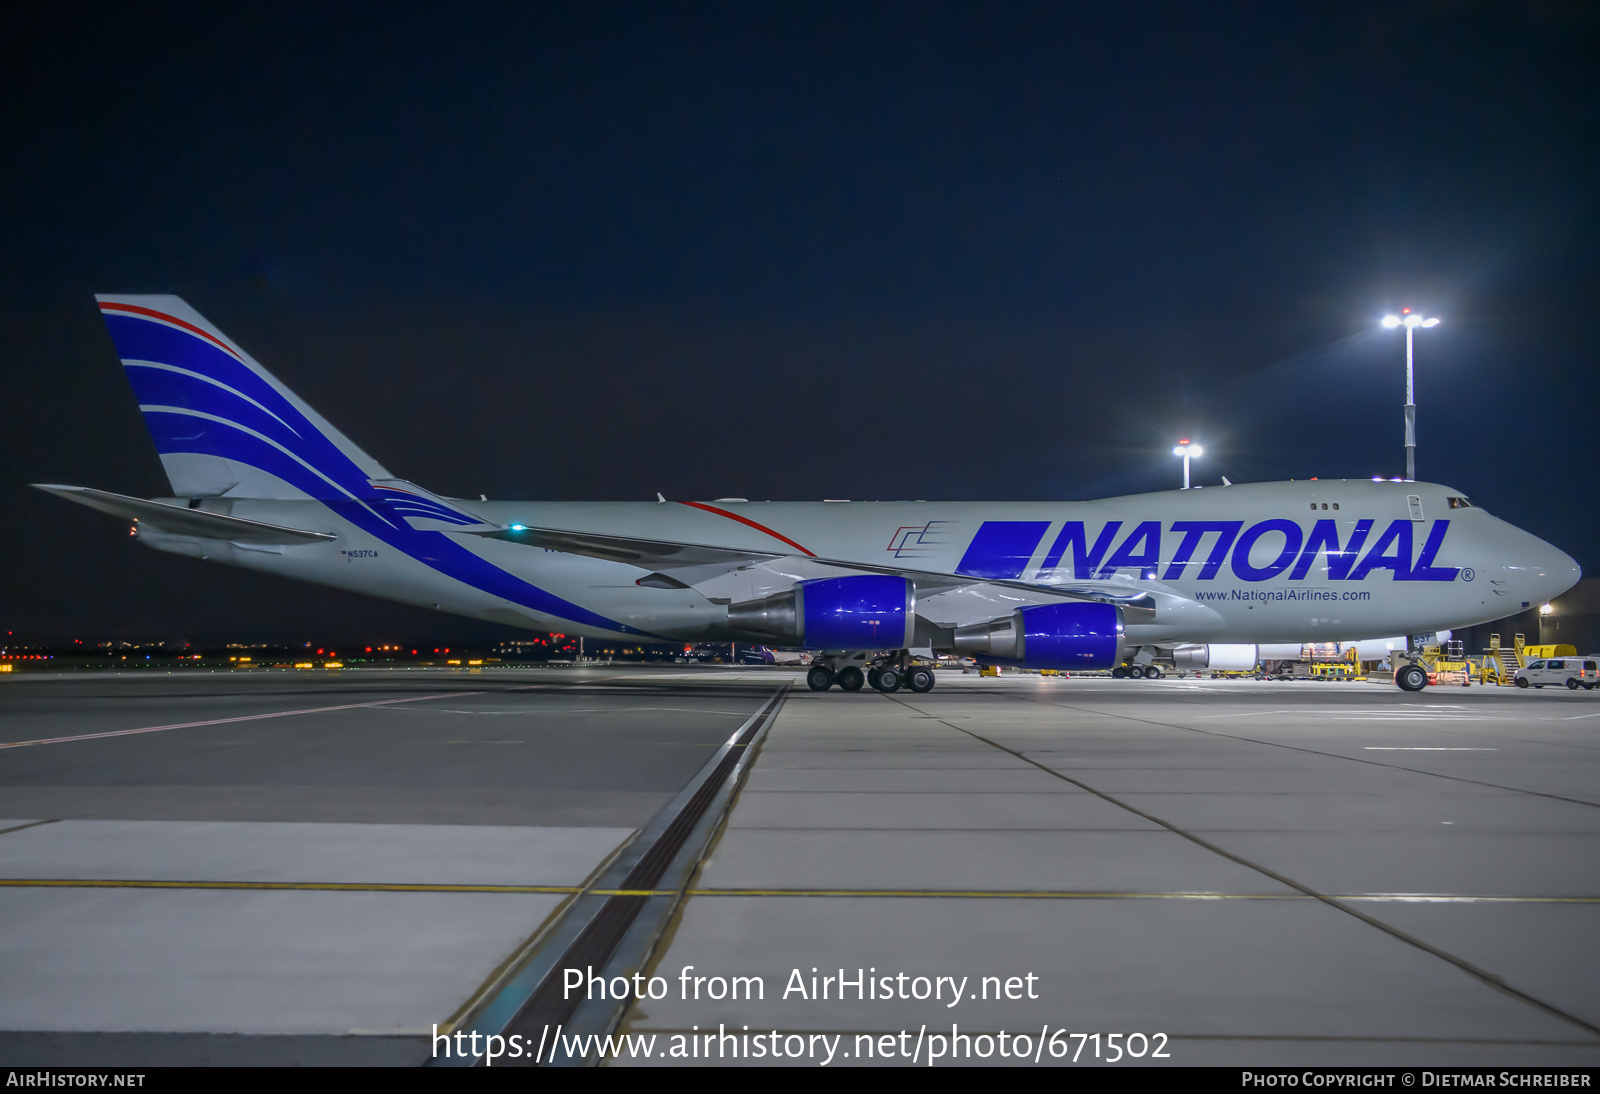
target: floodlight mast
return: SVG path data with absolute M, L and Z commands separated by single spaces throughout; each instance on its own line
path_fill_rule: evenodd
M 1435 317 L 1425 318 L 1406 307 L 1399 316 L 1392 315 L 1383 317 L 1382 324 L 1385 328 L 1393 329 L 1404 325 L 1406 333 L 1406 403 L 1404 408 L 1406 467 L 1406 481 L 1415 481 L 1415 420 L 1414 381 L 1414 331 L 1418 326 L 1430 328 L 1438 325 L 1440 320 Z
M 1183 489 L 1190 489 L 1190 461 L 1191 457 L 1197 458 L 1203 454 L 1203 450 L 1200 445 L 1192 443 L 1186 438 L 1180 440 L 1180 444 L 1173 449 L 1173 454 L 1183 457 Z

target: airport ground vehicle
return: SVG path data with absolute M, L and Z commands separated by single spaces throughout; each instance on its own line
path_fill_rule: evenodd
M 1158 656 L 1182 669 L 1253 672 L 1261 645 L 1432 633 L 1494 619 L 1565 591 L 1581 576 L 1575 561 L 1551 545 L 1494 517 L 1448 486 L 1420 482 L 1333 480 L 1226 485 L 1079 502 L 751 503 L 743 500 L 574 503 L 447 498 L 391 474 L 186 303 L 174 296 L 99 296 L 99 306 L 174 491 L 168 498 L 143 499 L 77 486 L 41 485 L 40 489 L 130 521 L 137 539 L 150 547 L 534 630 L 645 642 L 738 642 L 815 651 L 810 686 L 857 691 L 873 670 L 883 691 L 917 683 L 916 666 L 946 653 L 997 665 L 1146 674 Z M 1417 675 L 1402 667 L 1395 679 L 1406 687 Z
M 1559 685 L 1574 691 L 1580 687 L 1592 691 L 1600 682 L 1600 659 L 1595 655 L 1534 659 L 1515 673 L 1513 678 L 1516 686 L 1541 688 L 1547 685 Z

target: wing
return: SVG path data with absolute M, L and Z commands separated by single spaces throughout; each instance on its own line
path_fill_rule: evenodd
M 677 583 L 674 574 L 697 580 L 732 569 L 792 556 L 785 553 L 666 541 L 569 530 L 514 526 L 505 529 L 472 534 L 632 565 L 666 576 L 669 582 Z M 920 594 L 932 594 L 980 584 L 1013 588 L 1033 594 L 1069 599 L 1115 602 L 1123 607 L 1127 622 L 1148 622 L 1155 618 L 1155 605 L 1149 589 L 1127 581 L 1093 581 L 1043 586 L 1017 581 L 991 579 L 813 556 L 805 562 L 844 570 L 904 576 L 912 581 Z

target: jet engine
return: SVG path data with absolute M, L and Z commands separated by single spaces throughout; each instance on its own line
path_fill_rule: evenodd
M 816 649 L 889 650 L 909 648 L 913 643 L 915 612 L 914 585 L 906 578 L 890 575 L 871 574 L 805 581 L 788 590 L 762 599 L 729 605 L 728 626 L 740 634 L 775 644 L 803 646 Z
M 997 659 L 1033 668 L 1083 669 L 1105 669 L 1120 664 L 1124 654 L 1124 627 L 1120 609 L 1114 605 L 1097 602 L 1070 602 L 1022 607 L 1007 616 L 989 622 L 959 627 L 955 629 L 954 648 L 958 654 Z

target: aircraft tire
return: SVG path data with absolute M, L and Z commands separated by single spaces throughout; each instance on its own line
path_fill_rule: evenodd
M 1133 679 L 1143 679 L 1146 675 L 1145 670 L 1140 666 L 1134 665 L 1127 668 L 1127 677 Z
M 1428 679 L 1427 672 L 1419 665 L 1407 665 L 1398 670 L 1395 677 L 1396 684 L 1403 690 L 1414 692 L 1422 691 L 1427 685 Z
M 935 683 L 935 675 L 932 669 L 925 667 L 920 666 L 911 668 L 906 675 L 906 685 L 915 693 L 922 694 L 932 690 Z
M 881 670 L 875 667 L 867 669 L 866 676 L 867 685 L 875 690 L 881 690 L 880 685 Z
M 861 670 L 853 666 L 848 666 L 840 671 L 835 678 L 840 689 L 846 692 L 855 692 L 860 690 L 865 682 L 865 677 Z
M 1162 678 L 1163 674 L 1159 667 L 1152 665 L 1147 667 L 1144 672 L 1145 679 L 1158 680 Z
M 808 687 L 813 691 L 825 692 L 834 684 L 834 676 L 825 666 L 815 666 L 808 671 L 806 679 Z
M 1520 677 L 1515 679 L 1515 684 L 1518 688 L 1525 689 L 1530 686 L 1529 681 L 1525 678 Z
M 876 688 L 881 692 L 887 694 L 900 690 L 903 678 L 899 670 L 893 667 L 889 667 L 879 670 Z
M 1128 679 L 1129 671 L 1126 667 L 1118 666 L 1112 669 L 1111 675 L 1113 679 Z

